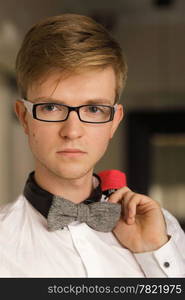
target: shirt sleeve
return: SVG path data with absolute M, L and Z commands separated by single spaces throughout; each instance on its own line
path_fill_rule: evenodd
M 143 271 L 146 277 L 185 277 L 185 234 L 175 217 L 173 217 L 167 210 L 163 210 L 167 228 L 167 232 L 170 237 L 169 241 L 164 245 L 160 248 L 153 252 L 137 253 L 134 254 L 135 258 Z

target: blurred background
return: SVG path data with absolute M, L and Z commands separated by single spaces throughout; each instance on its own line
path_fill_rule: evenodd
M 96 168 L 97 172 L 104 169 L 118 169 L 126 173 L 128 186 L 137 192 L 148 194 L 160 203 L 178 218 L 184 229 L 185 227 L 185 0 L 179 0 L 95 0 L 39 0 L 35 1 L 21 0 L 0 0 L 0 179 L 1 203 L 14 200 L 21 192 L 28 174 L 34 168 L 32 156 L 28 147 L 26 138 L 19 124 L 13 111 L 14 102 L 18 97 L 14 70 L 15 58 L 25 34 L 32 25 L 44 17 L 64 13 L 75 13 L 84 14 L 92 17 L 108 28 L 120 43 L 127 58 L 129 68 L 127 85 L 121 100 L 125 110 L 125 118 L 110 146 L 108 152 Z

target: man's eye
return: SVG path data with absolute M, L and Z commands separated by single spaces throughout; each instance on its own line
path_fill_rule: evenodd
M 101 109 L 97 106 L 89 106 L 88 109 L 89 112 L 94 113 L 101 112 Z
M 57 106 L 54 104 L 45 104 L 47 105 L 43 105 L 42 110 L 46 111 L 50 111 L 48 112 L 53 111 L 54 111 L 58 110 Z

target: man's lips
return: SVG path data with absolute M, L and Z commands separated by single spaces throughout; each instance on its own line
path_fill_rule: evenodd
M 76 156 L 81 155 L 86 153 L 86 152 L 79 149 L 70 148 L 64 149 L 56 152 L 59 154 L 69 156 Z
M 79 149 L 70 148 L 72 149 L 68 148 L 70 149 L 64 149 L 57 152 L 58 153 L 85 153 L 85 152 Z

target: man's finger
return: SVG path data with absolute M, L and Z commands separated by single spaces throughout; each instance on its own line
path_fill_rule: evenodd
M 131 191 L 128 187 L 124 187 L 120 189 L 119 189 L 109 196 L 108 202 L 116 203 L 122 201 L 122 200 L 127 192 L 130 191 Z

